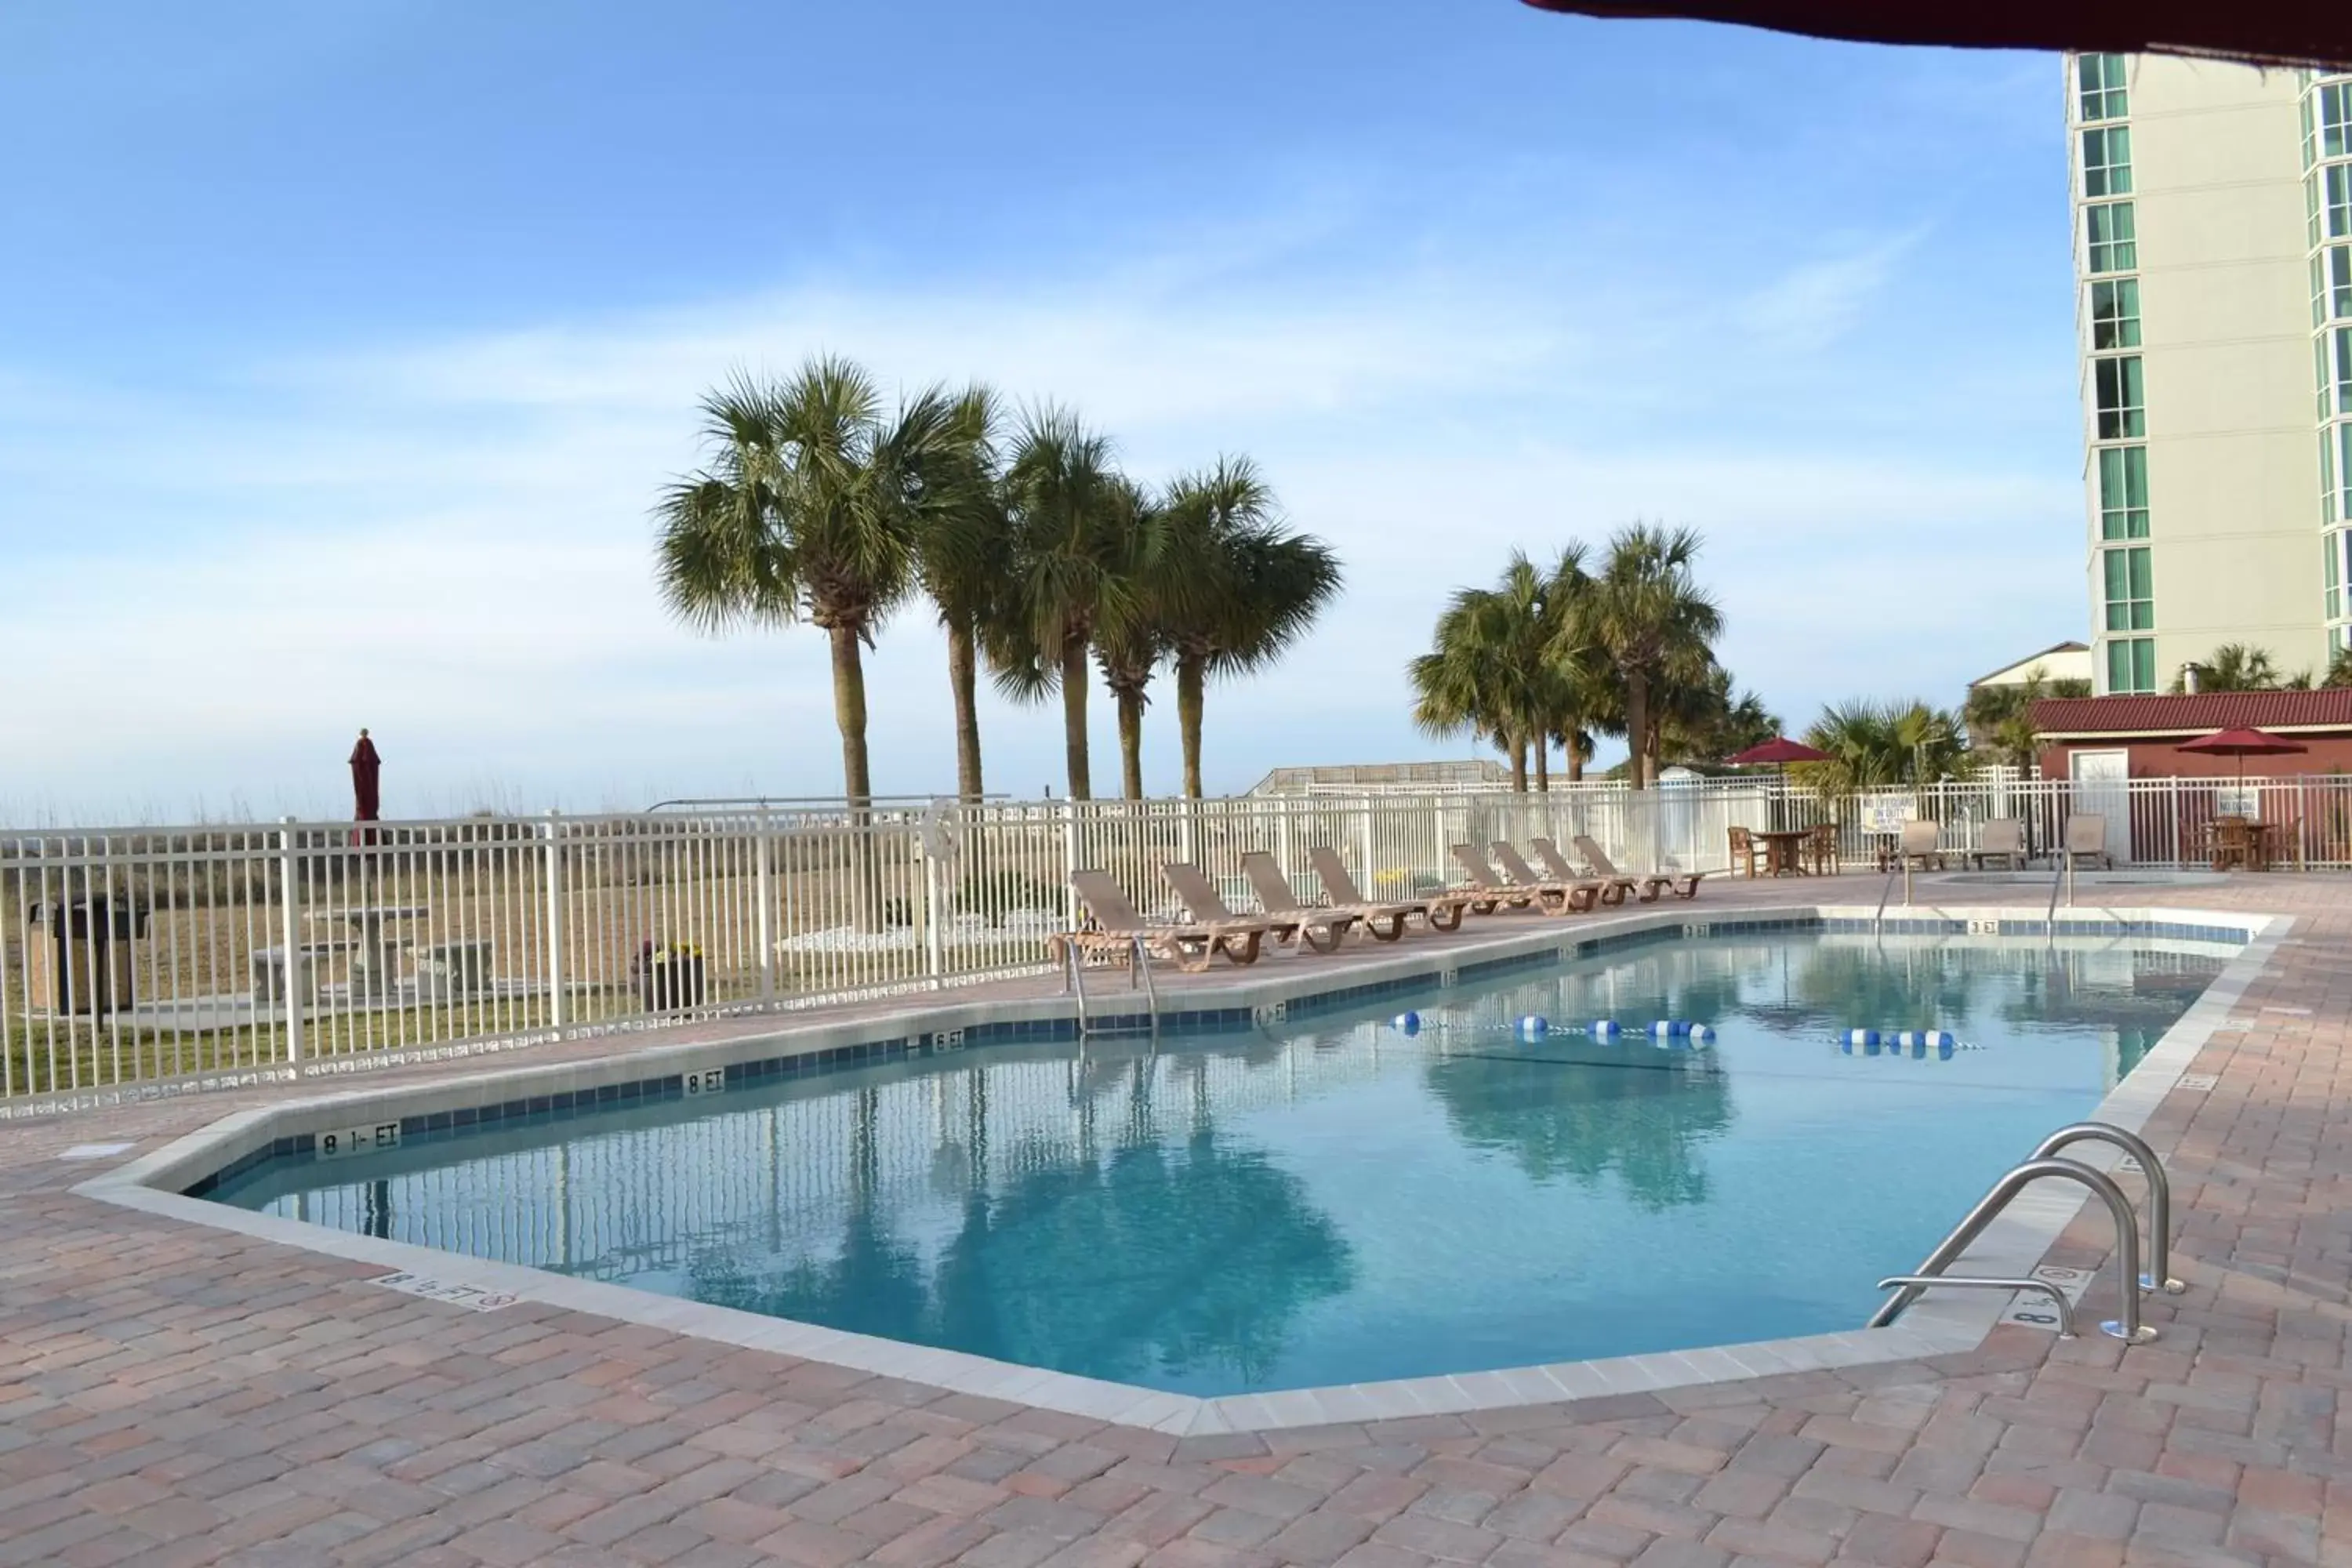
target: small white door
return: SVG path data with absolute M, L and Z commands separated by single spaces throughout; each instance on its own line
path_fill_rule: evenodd
M 2077 750 L 2069 754 L 2073 813 L 2099 815 L 2105 818 L 2106 850 L 2118 865 L 2131 860 L 2127 751 L 2122 749 L 2105 750 Z

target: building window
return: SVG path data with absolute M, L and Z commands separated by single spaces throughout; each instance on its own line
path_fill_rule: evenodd
M 2341 557 L 2345 536 L 2340 532 L 2330 532 L 2323 536 L 2325 605 L 2325 618 L 2331 622 L 2341 619 Z
M 2081 133 L 2084 187 L 2084 195 L 2094 198 L 2128 195 L 2132 192 L 2128 127 L 2118 127 L 2087 130 Z
M 2097 439 L 2141 438 L 2146 435 L 2141 359 L 2136 355 L 2095 359 L 2093 363 Z
M 2137 279 L 2124 279 L 2091 284 L 2091 314 L 2094 350 L 2103 351 L 2138 347 L 2141 343 Z
M 2108 541 L 2146 538 L 2149 534 L 2146 450 L 2141 447 L 2109 447 L 2097 450 L 2101 538 Z
M 2352 163 L 2326 165 L 2315 178 L 2320 199 L 2317 217 L 2320 232 L 2313 237 L 2315 244 L 2319 238 L 2335 239 L 2352 238 Z
M 2128 113 L 2124 57 L 2118 54 L 2085 54 L 2077 58 L 2078 105 L 2081 121 L 2085 123 L 2122 118 Z
M 2144 545 L 2104 550 L 2102 562 L 2105 583 L 2105 629 L 2109 632 L 2150 630 L 2154 624 L 2149 548 Z
M 2085 212 L 2088 270 L 2095 274 L 2133 270 L 2137 267 L 2136 227 L 2133 204 L 2127 201 L 2086 207 Z
M 2108 639 L 2106 644 L 2107 686 L 2110 694 L 2152 692 L 2156 689 L 2154 640 L 2147 637 Z
M 2352 157 L 2352 83 L 2319 86 L 2312 96 L 2316 107 L 2317 154 L 2320 159 Z
M 2338 327 L 2319 335 L 2315 342 L 2317 374 L 2317 409 L 2320 419 L 2352 416 L 2352 328 Z
M 2333 319 L 2352 321 L 2352 246 L 2333 246 L 2320 252 L 2312 258 L 2315 327 Z
M 2323 521 L 2352 521 L 2352 423 L 2344 423 L 2323 428 L 2320 434 L 2321 475 L 2323 492 Z

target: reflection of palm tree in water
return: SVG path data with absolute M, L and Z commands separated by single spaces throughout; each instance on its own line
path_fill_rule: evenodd
M 1591 1185 L 1613 1172 L 1635 1202 L 1653 1210 L 1705 1201 L 1707 1177 L 1697 1158 L 1697 1145 L 1727 1130 L 1734 1118 L 1727 1080 L 1706 1055 L 1661 1051 L 1645 1043 L 1592 1045 L 1548 1040 L 1539 1056 L 1444 1058 L 1430 1064 L 1427 1078 L 1457 1136 L 1470 1145 L 1507 1154 L 1538 1184 L 1569 1175 Z
M 1135 1097 L 1108 1152 L 1012 1174 L 1001 1194 L 989 1190 L 984 1129 L 972 1129 L 974 1179 L 962 1196 L 962 1225 L 931 1269 L 916 1249 L 896 1239 L 878 1194 L 879 1153 L 874 1091 L 858 1091 L 848 1153 L 849 1187 L 837 1256 L 759 1278 L 740 1255 L 721 1246 L 698 1252 L 691 1263 L 695 1300 L 1108 1379 L 1222 1373 L 1245 1386 L 1256 1386 L 1280 1363 L 1291 1321 L 1307 1303 L 1348 1289 L 1354 1272 L 1347 1244 L 1330 1219 L 1307 1206 L 1305 1186 L 1262 1154 L 1223 1140 L 1196 1104 L 1190 1134 L 1161 1132 L 1151 1124 L 1146 1061 L 1133 1069 Z M 973 1083 L 973 1104 L 985 1104 L 985 1089 Z M 1091 1127 L 1087 1105 L 1072 1108 Z

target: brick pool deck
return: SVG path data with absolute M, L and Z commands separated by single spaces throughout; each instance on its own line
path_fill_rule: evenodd
M 2175 1089 L 2147 1130 L 2173 1173 L 2181 1296 L 2151 1300 L 2161 1340 L 2140 1347 L 1998 1327 L 1978 1351 L 1934 1359 L 1488 1413 L 1249 1435 L 1174 1438 L 530 1303 L 478 1313 L 369 1286 L 382 1268 L 135 1213 L 71 1194 L 100 1165 L 58 1158 L 71 1144 L 130 1142 L 126 1161 L 237 1110 L 318 1091 L 314 1085 L 212 1093 L 0 1125 L 0 1564 L 625 1564 L 1052 1568 L 1420 1568 L 1420 1564 L 2027 1563 L 2352 1563 L 2352 1411 L 2339 1410 L 2352 1315 L 2352 1153 L 2345 1048 L 2352 1020 L 2352 877 L 2278 875 L 2211 887 L 2084 887 L 2081 901 L 2289 913 L 2298 923 L 2190 1068 L 2217 1086 Z M 1711 883 L 1694 910 L 1878 898 L 1877 878 L 1782 884 Z M 662 1037 L 636 1035 L 368 1076 L 392 1083 L 636 1047 Z M 2087 1267 L 2105 1260 L 2106 1219 L 2087 1214 L 2053 1248 L 2052 1261 Z M 1920 902 L 2040 904 L 2033 889 L 1937 882 Z

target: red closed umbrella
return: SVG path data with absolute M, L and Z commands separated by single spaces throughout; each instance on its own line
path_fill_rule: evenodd
M 381 760 L 366 729 L 362 728 L 350 759 L 354 795 L 354 817 L 357 822 L 367 823 L 378 820 L 380 808 L 380 778 Z

